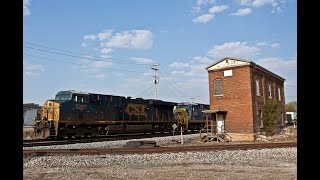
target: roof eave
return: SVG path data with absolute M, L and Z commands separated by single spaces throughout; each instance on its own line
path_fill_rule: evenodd
M 206 67 L 207 72 L 209 68 L 225 60 L 226 59 L 230 59 L 240 61 L 251 63 L 253 61 L 242 59 L 231 57 L 225 57 L 220 60 Z

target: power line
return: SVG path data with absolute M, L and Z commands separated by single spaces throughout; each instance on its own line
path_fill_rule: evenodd
M 173 82 L 175 83 L 171 83 L 170 81 L 167 81 L 171 84 L 172 84 L 172 86 L 178 90 L 180 92 L 187 96 L 189 96 L 189 95 L 174 85 L 177 83 Z M 164 70 L 165 73 L 169 76 L 170 76 L 170 73 L 165 69 L 161 69 Z
M 148 91 L 152 88 L 154 87 L 152 86 L 150 87 L 144 91 L 140 93 L 133 97 L 137 97 L 144 93 Z
M 49 58 L 48 58 L 37 56 L 26 54 L 24 52 L 24 55 L 32 57 L 44 59 L 49 61 L 53 61 L 61 63 L 66 63 L 78 65 L 85 65 L 82 63 L 77 63 L 71 62 L 61 61 Z M 139 73 L 143 73 L 145 72 L 134 71 L 128 70 L 116 69 L 112 68 L 108 68 L 108 70 L 122 71 L 131 72 Z
M 46 46 L 40 45 L 34 43 L 26 42 L 22 42 L 26 44 L 27 44 L 41 47 L 49 49 L 51 49 L 59 51 L 67 52 L 72 54 L 76 54 L 85 55 L 86 57 L 86 54 L 78 53 L 79 52 L 74 52 L 66 50 L 59 49 Z
M 94 58 L 86 57 L 75 55 L 52 51 L 38 48 L 27 46 L 22 46 L 29 49 L 31 49 L 36 50 L 49 53 L 60 55 L 67 56 L 75 58 L 88 59 L 86 60 L 98 61 L 111 62 L 123 64 L 127 64 L 142 65 L 150 65 L 150 63 L 137 63 L 129 61 L 122 60 L 120 63 L 120 61 L 113 58 L 107 58 L 109 59 L 101 58 Z M 71 51 L 59 50 L 62 51 L 69 52 Z
M 87 56 L 87 54 L 83 54 L 83 53 L 76 52 L 65 50 L 60 49 L 56 48 L 54 48 L 50 47 L 37 44 L 28 42 L 23 42 L 26 44 L 37 46 L 49 49 L 51 49 L 59 51 L 66 52 L 72 54 L 77 54 Z M 131 61 L 125 60 L 116 59 L 112 58 L 108 58 L 111 60 L 116 61 L 122 61 L 127 62 L 131 64 L 144 65 L 150 65 L 153 63 L 135 63 Z
M 171 86 L 178 91 L 188 97 L 189 97 L 189 95 L 178 88 L 172 83 L 167 79 L 164 80 L 167 80 L 170 85 Z M 160 72 L 163 71 L 163 69 L 160 70 L 162 71 L 159 71 L 159 75 L 160 73 L 163 77 L 164 75 Z
M 180 99 L 184 99 L 180 97 L 184 97 L 182 96 L 175 90 L 172 91 L 169 92 L 173 92 L 178 98 L 178 99 L 182 100 Z M 169 87 L 169 85 L 167 86 L 167 82 L 165 81 L 161 81 L 164 82 L 160 84 L 160 85 L 164 84 L 162 85 L 166 86 L 168 90 L 173 88 Z M 170 95 L 172 95 L 171 93 Z

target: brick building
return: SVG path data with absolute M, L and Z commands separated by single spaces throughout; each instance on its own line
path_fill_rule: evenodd
M 273 99 L 278 102 L 277 129 L 278 130 L 285 126 L 286 117 L 284 93 L 284 83 L 285 79 L 275 74 L 251 61 L 240 59 L 227 57 L 207 67 L 209 82 L 210 106 L 210 110 L 217 110 L 226 111 L 227 113 L 223 123 L 224 129 L 227 133 L 233 137 L 233 140 L 238 141 L 245 140 L 254 141 L 256 136 L 260 134 L 264 131 L 262 121 L 263 107 L 268 100 Z

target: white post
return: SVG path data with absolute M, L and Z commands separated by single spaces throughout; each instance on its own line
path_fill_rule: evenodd
M 158 64 L 153 64 L 153 66 L 154 67 L 150 68 L 154 70 L 154 76 L 153 74 L 154 80 L 153 79 L 154 85 L 154 99 L 157 99 L 157 85 L 159 82 L 159 77 L 157 75 L 156 71 L 158 70 L 157 67 L 158 66 L 160 65 Z
M 183 144 L 183 139 L 182 126 L 181 127 L 181 144 Z

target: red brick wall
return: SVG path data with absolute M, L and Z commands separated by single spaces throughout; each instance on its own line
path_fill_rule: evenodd
M 264 129 L 260 127 L 261 122 L 259 121 L 257 111 L 258 113 L 260 109 L 263 113 L 263 105 L 270 99 L 268 93 L 268 83 L 271 83 L 271 91 L 272 99 L 275 99 L 278 103 L 278 111 L 277 122 L 278 128 L 284 125 L 284 121 L 286 120 L 285 106 L 284 91 L 284 82 L 264 71 L 259 68 L 249 65 L 245 66 L 216 70 L 208 71 L 209 77 L 210 110 L 222 110 L 227 111 L 227 114 L 225 122 L 225 128 L 228 133 L 258 133 Z M 223 92 L 223 96 L 214 96 L 214 79 L 222 79 Z M 229 70 L 232 69 L 234 75 L 225 77 L 224 74 L 224 70 Z M 259 79 L 259 89 L 260 95 L 256 96 L 256 79 Z M 278 86 L 281 90 L 281 101 L 278 100 Z
M 219 70 L 209 71 L 209 78 L 210 110 L 223 110 L 227 111 L 227 114 L 225 122 L 225 128 L 227 132 L 234 133 L 253 133 L 254 129 L 253 124 L 252 95 L 251 97 L 252 88 L 251 87 L 250 66 L 243 66 L 241 67 L 231 68 Z M 214 96 L 213 90 L 214 80 L 219 78 L 222 79 L 223 92 L 223 96 Z M 224 77 L 224 70 L 229 70 L 232 69 L 233 76 Z
M 253 87 L 253 97 L 252 101 L 253 105 L 253 116 L 254 122 L 255 132 L 258 132 L 263 131 L 263 128 L 260 128 L 260 124 L 261 124 L 258 120 L 257 111 L 261 110 L 262 111 L 263 111 L 263 107 L 268 100 L 276 100 L 278 103 L 277 127 L 278 128 L 280 128 L 285 125 L 284 122 L 286 119 L 285 107 L 284 90 L 284 82 L 265 72 L 258 68 L 252 68 L 252 81 L 254 86 Z M 260 84 L 260 89 L 261 95 L 256 97 L 255 92 L 255 80 L 259 78 Z M 268 84 L 271 84 L 271 98 L 269 98 L 268 89 Z M 278 89 L 279 87 L 281 90 L 281 99 L 279 102 Z M 282 112 L 282 116 L 281 118 L 281 114 Z

